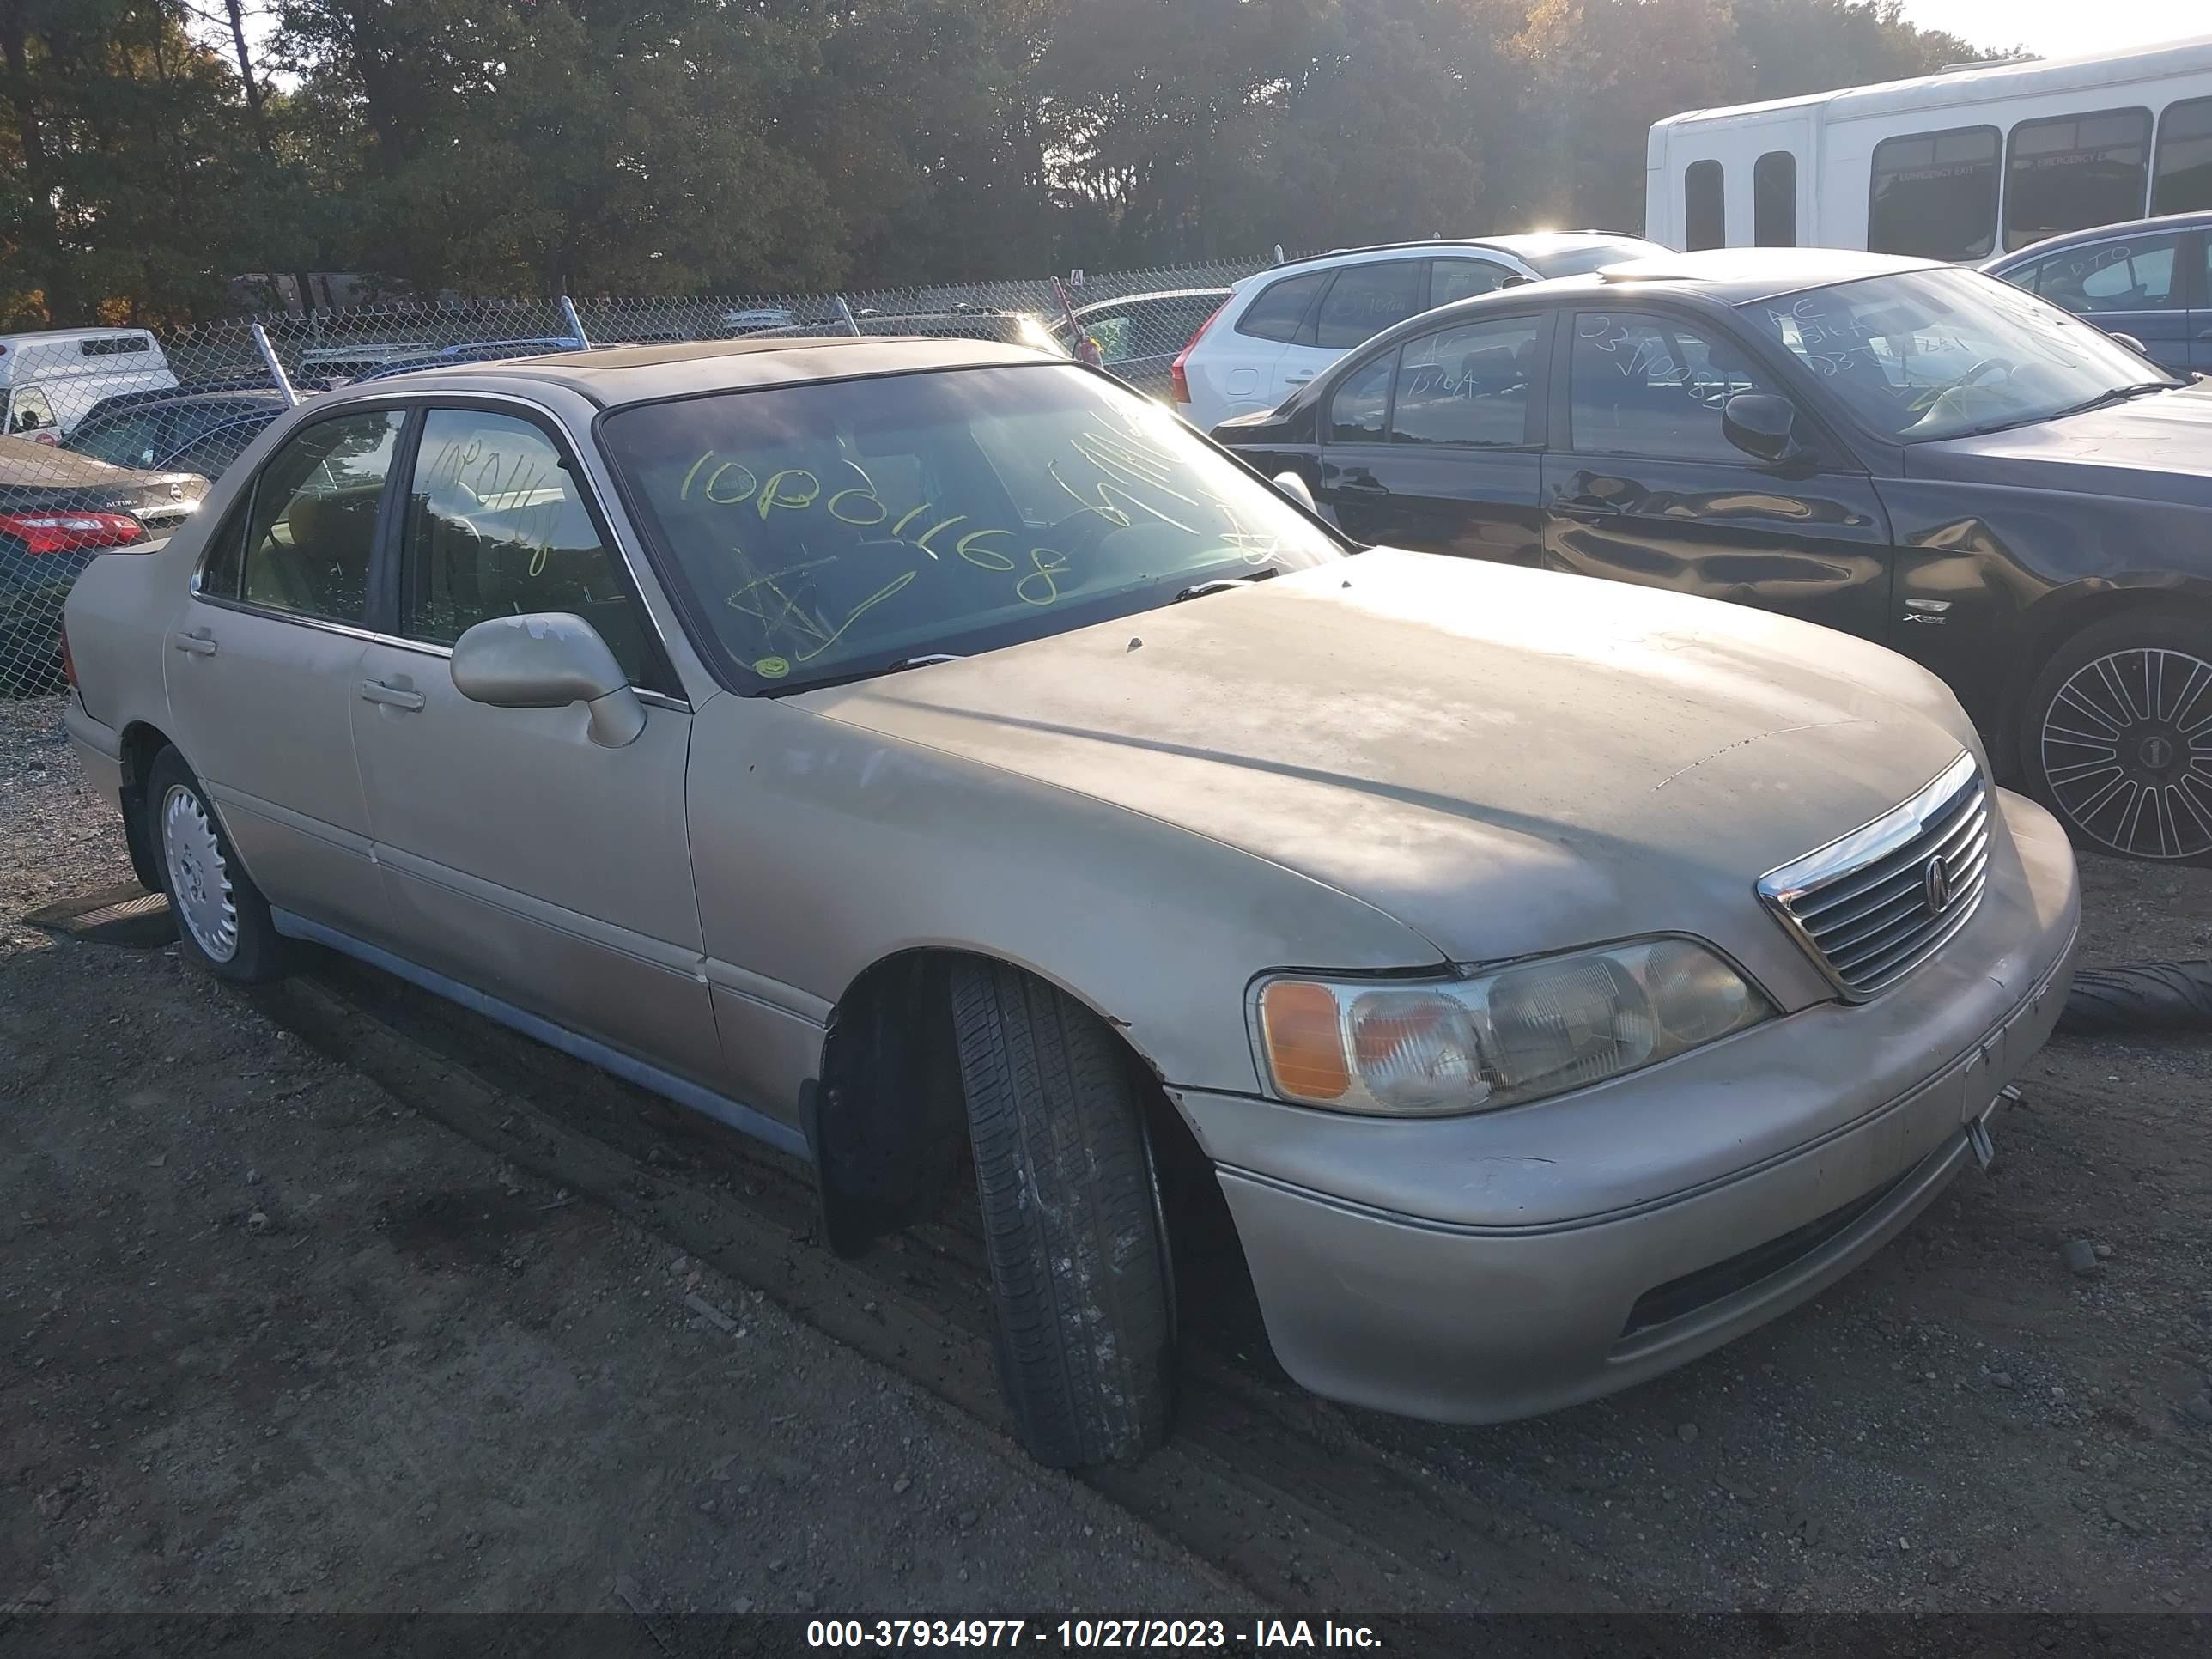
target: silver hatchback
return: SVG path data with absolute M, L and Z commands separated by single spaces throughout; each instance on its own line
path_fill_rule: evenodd
M 95 560 L 69 600 L 70 726 L 90 775 L 118 803 L 143 879 L 172 896 L 187 953 L 223 978 L 272 975 L 307 941 L 377 963 L 811 1162 L 840 1249 L 915 1218 L 970 1158 L 986 1219 L 1004 1380 L 1024 1443 L 1057 1465 L 1139 1455 L 1165 1431 L 1172 1401 L 1176 1217 L 1159 1200 L 1164 1166 L 1191 1169 L 1225 1195 L 1279 1358 L 1333 1397 L 1440 1419 L 1491 1420 L 1557 1407 L 1672 1367 L 1813 1295 L 1902 1228 L 1981 1147 L 2002 1087 L 2045 1038 L 2066 988 L 2079 908 L 2072 854 L 2045 812 L 1995 786 L 1969 723 L 1936 679 L 1887 650 L 1758 611 L 1583 579 L 1349 545 L 1156 404 L 1079 366 L 977 340 L 775 340 L 580 353 L 428 372 L 326 395 L 275 422 L 165 547 Z

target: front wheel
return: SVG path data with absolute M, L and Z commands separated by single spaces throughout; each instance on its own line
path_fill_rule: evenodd
M 266 902 L 243 868 L 202 786 L 174 746 L 161 750 L 149 769 L 144 803 L 147 843 L 154 849 L 184 951 L 216 976 L 244 983 L 276 978 L 285 970 L 285 940 L 274 930 Z
M 2062 819 L 2077 846 L 2148 861 L 2212 866 L 2212 622 L 2185 611 L 2174 618 L 2131 613 L 2088 628 L 2063 645 L 2045 665 L 2031 690 L 2021 732 L 2021 762 L 2032 791 Z
M 952 975 L 953 1012 L 998 1320 L 1000 1370 L 1021 1443 L 1041 1463 L 1064 1468 L 1137 1458 L 1165 1437 L 1172 1398 L 1173 1314 L 1171 1267 L 1144 1119 L 1143 1085 L 1133 1057 L 1096 1014 L 1035 977 L 1000 963 L 965 963 Z

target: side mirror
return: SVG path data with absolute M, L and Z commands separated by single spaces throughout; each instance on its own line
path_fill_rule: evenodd
M 627 745 L 642 732 L 646 718 L 643 707 L 605 642 L 586 622 L 574 614 L 548 612 L 494 617 L 477 624 L 462 634 L 453 649 L 450 668 L 455 688 L 471 701 L 502 708 L 551 708 L 584 702 L 589 716 L 588 735 L 595 744 L 613 749 Z
M 1723 410 L 1723 434 L 1735 446 L 1760 460 L 1777 464 L 1791 459 L 1802 452 L 1793 434 L 1795 407 L 1788 398 L 1773 393 L 1739 393 L 1729 398 Z
M 1538 278 L 1518 273 L 1507 275 L 1499 283 L 1498 288 L 1503 289 L 1533 284 Z
M 2143 343 L 2133 335 L 2118 331 L 2107 331 L 2110 337 L 2139 355 L 2148 356 L 2148 351 Z
M 1310 487 L 1301 474 L 1292 471 L 1286 471 L 1275 476 L 1271 482 L 1279 491 L 1304 508 L 1308 513 L 1318 515 L 1318 506 Z

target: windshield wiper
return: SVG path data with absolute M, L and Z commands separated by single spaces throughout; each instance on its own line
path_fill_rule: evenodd
M 2080 404 L 1972 428 L 1953 435 L 1960 437 L 1979 437 L 2094 411 L 2145 393 L 2179 388 L 2182 382 L 2167 380 L 2156 382 L 2143 382 L 2111 389 Z
M 1273 578 L 1281 574 L 1279 567 L 1261 567 L 1240 576 L 1212 579 L 1185 586 L 1176 594 L 1173 602 L 1179 603 L 1210 594 L 1248 586 Z
M 2137 383 L 2110 390 L 2076 405 L 2063 409 L 2042 418 L 2058 419 L 2090 411 L 2150 392 L 2176 388 L 2179 382 L 2171 380 Z

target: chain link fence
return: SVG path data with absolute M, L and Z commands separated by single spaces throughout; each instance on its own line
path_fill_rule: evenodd
M 0 337 L 0 378 L 6 384 L 4 434 L 0 434 L 0 697 L 52 694 L 64 684 L 59 622 L 70 583 L 100 552 L 159 538 L 188 518 L 216 477 L 287 405 L 263 354 L 263 338 L 300 396 L 434 367 L 592 346 L 852 334 L 986 337 L 1087 356 L 1148 394 L 1168 398 L 1171 363 L 1236 281 L 1281 258 L 1274 258 L 1146 270 L 828 294 L 688 299 L 484 300 L 384 305 L 347 311 L 233 319 L 179 331 L 95 328 Z

